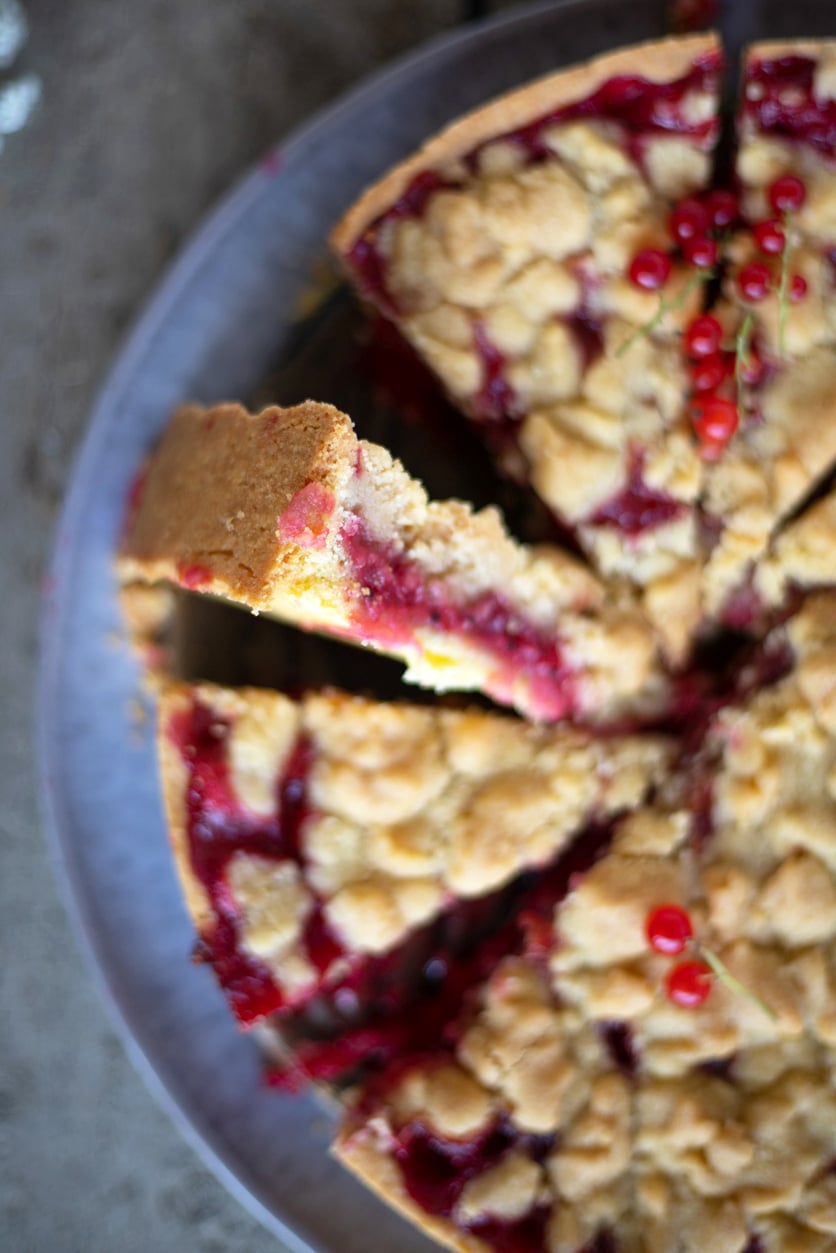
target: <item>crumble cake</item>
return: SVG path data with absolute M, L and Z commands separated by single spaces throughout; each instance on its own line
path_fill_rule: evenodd
M 718 244 L 709 232 L 727 225 L 728 196 L 706 197 L 717 122 L 720 51 L 715 37 L 708 35 L 632 47 L 545 78 L 498 99 L 453 124 L 366 192 L 336 228 L 331 241 L 359 291 L 387 315 L 434 370 L 450 395 L 481 428 L 507 470 L 531 481 L 553 511 L 571 527 L 604 575 L 624 577 L 647 591 L 648 610 L 671 656 L 681 658 L 699 616 L 696 576 L 699 536 L 695 506 L 701 471 L 683 399 L 687 376 L 678 334 L 700 309 L 705 278 L 716 264 Z M 664 288 L 666 316 L 655 317 Z
M 200 937 L 199 953 L 211 963 L 237 1017 L 245 1024 L 365 977 L 361 966 L 401 945 L 411 934 L 460 902 L 488 896 L 528 868 L 546 865 L 584 826 L 636 805 L 661 779 L 670 760 L 669 745 L 657 737 L 611 737 L 605 742 L 577 729 L 536 727 L 499 714 L 380 703 L 335 692 L 313 693 L 296 700 L 272 691 L 167 683 L 162 686 L 159 708 L 159 759 L 168 826 L 187 905 Z
M 401 1061 L 357 1093 L 338 1141 L 338 1156 L 376 1190 L 442 1242 L 465 1253 L 611 1253 L 826 1253 L 836 1237 L 836 1098 L 832 1083 L 836 1037 L 836 591 L 814 594 L 786 628 L 792 659 L 789 674 L 745 705 L 720 712 L 708 740 L 718 759 L 712 782 L 711 836 L 695 843 L 693 812 L 681 807 L 639 809 L 617 824 L 611 848 L 576 881 L 537 934 L 539 948 L 505 956 L 448 1028 L 444 1045 Z
M 118 564 L 123 584 L 170 582 L 387 652 L 407 663 L 406 679 L 439 690 L 479 690 L 537 720 L 554 720 L 568 715 L 613 716 L 663 684 L 649 627 L 629 598 L 609 592 L 577 561 L 556 547 L 528 548 L 511 540 L 495 507 L 476 512 L 460 501 L 434 502 L 385 449 L 357 438 L 349 418 L 330 406 L 309 402 L 291 409 L 269 408 L 255 416 L 232 404 L 211 409 L 185 408 L 175 415 L 147 469 L 130 517 Z
M 333 240 L 356 284 L 396 326 L 486 435 L 508 472 L 529 480 L 579 540 L 596 573 L 557 549 L 528 549 L 510 540 L 496 512 L 431 500 L 384 449 L 357 440 L 347 417 L 321 404 L 249 415 L 236 406 L 181 411 L 135 491 L 119 567 L 128 615 L 155 665 L 175 583 L 395 654 L 409 665 L 407 677 L 435 688 L 479 689 L 531 718 L 383 704 L 328 692 L 301 698 L 162 682 L 160 754 L 172 840 L 199 941 L 241 1023 L 281 1033 L 283 1047 L 269 1080 L 287 1088 L 334 1080 L 347 1106 L 336 1153 L 373 1188 L 442 1242 L 468 1253 L 824 1253 L 836 1247 L 836 504 L 826 480 L 835 459 L 833 312 L 836 44 L 758 44 L 747 57 L 734 191 L 710 186 L 720 59 L 712 36 L 626 50 L 511 93 L 453 126 L 370 190 L 339 225 Z M 621 733 L 641 712 L 677 738 Z M 586 729 L 541 725 L 564 716 L 588 721 Z M 663 678 L 654 643 L 678 672 Z

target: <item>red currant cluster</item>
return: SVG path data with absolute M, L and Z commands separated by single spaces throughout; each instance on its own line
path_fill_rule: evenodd
M 693 940 L 693 927 L 687 911 L 677 905 L 665 904 L 652 909 L 646 921 L 646 932 L 649 943 L 656 952 L 666 956 L 679 956 Z M 693 959 L 677 963 L 670 970 L 665 981 L 666 992 L 670 1000 L 683 1008 L 696 1008 L 706 1000 L 711 989 L 714 973 L 705 962 Z
M 767 258 L 784 258 L 787 245 L 787 222 L 789 215 L 802 207 L 806 198 L 806 189 L 802 180 L 793 175 L 785 175 L 775 179 L 768 189 L 767 196 L 771 207 L 776 216 L 757 223 L 753 226 L 753 235 L 759 251 Z M 742 299 L 749 303 L 758 303 L 772 290 L 781 290 L 781 279 L 776 283 L 776 276 L 765 261 L 754 261 L 742 267 L 737 277 L 737 288 Z M 785 298 L 794 303 L 803 299 L 807 291 L 807 282 L 801 274 L 786 276 L 786 289 Z
M 732 192 L 718 189 L 708 193 L 702 198 L 685 198 L 676 205 L 669 220 L 670 232 L 684 261 L 698 271 L 712 271 L 718 262 L 719 248 L 716 235 L 732 227 L 739 217 L 738 200 Z M 635 286 L 647 291 L 661 291 L 670 276 L 672 266 L 671 253 L 657 248 L 646 248 L 637 253 L 630 263 L 628 274 Z
M 765 364 L 751 338 L 753 316 L 750 311 L 745 317 L 734 350 L 722 349 L 723 329 L 718 319 L 707 313 L 694 318 L 684 332 L 684 346 L 690 367 L 692 391 L 690 417 L 704 461 L 718 461 L 740 424 L 740 386 L 756 387 L 764 378 Z M 734 192 L 717 188 L 700 197 L 689 197 L 676 204 L 668 224 L 677 251 L 695 273 L 678 298 L 668 302 L 661 294 L 672 272 L 672 252 L 657 248 L 644 248 L 632 258 L 627 272 L 632 283 L 646 292 L 659 292 L 659 311 L 620 348 L 624 352 L 638 335 L 651 332 L 665 313 L 681 305 L 693 283 L 712 277 L 719 258 L 718 237 L 738 224 L 741 209 Z M 781 260 L 778 279 L 765 261 L 753 261 L 742 267 L 735 282 L 740 296 L 748 305 L 762 300 L 770 290 L 777 290 L 781 307 L 781 347 L 786 303 L 803 300 L 808 286 L 802 274 L 789 275 L 787 236 L 788 216 L 802 207 L 807 196 L 804 182 L 792 174 L 776 178 L 766 192 L 775 216 L 754 225 L 752 233 L 762 256 Z
M 722 383 L 734 374 L 733 355 L 721 353 L 722 327 L 715 318 L 705 315 L 693 320 L 686 331 L 685 344 L 691 367 L 692 385 L 695 398 L 690 415 L 704 455 L 709 460 L 719 456 L 739 424 L 737 407 L 733 401 L 716 394 Z M 739 218 L 739 203 L 733 192 L 717 188 L 700 198 L 688 197 L 679 202 L 671 213 L 668 227 L 681 258 L 696 271 L 691 284 L 711 278 L 719 256 L 718 237 L 736 224 Z M 633 284 L 646 291 L 662 291 L 671 273 L 672 261 L 670 252 L 648 247 L 633 257 L 628 273 Z M 668 304 L 660 298 L 660 314 L 681 301 Z
M 685 329 L 684 345 L 690 368 L 692 391 L 690 414 L 692 425 L 699 441 L 701 454 L 705 460 L 717 460 L 736 431 L 739 423 L 739 410 L 735 399 L 719 394 L 721 388 L 735 378 L 735 353 L 722 351 L 723 328 L 718 319 L 709 314 L 702 314 L 693 319 Z M 756 382 L 762 369 L 759 358 L 752 352 L 745 363 L 752 382 Z

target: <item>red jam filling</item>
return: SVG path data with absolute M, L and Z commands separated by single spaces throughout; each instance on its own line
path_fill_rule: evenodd
M 515 394 L 505 376 L 506 358 L 492 343 L 483 325 L 477 321 L 474 327 L 474 346 L 482 366 L 482 384 L 472 402 L 473 416 L 481 420 L 498 421 L 505 417 L 514 417 L 518 410 Z
M 750 575 L 727 599 L 723 606 L 722 617 L 724 625 L 734 630 L 744 631 L 753 629 L 764 616 L 765 607 Z
M 339 1008 L 346 991 L 361 1009 L 363 1022 L 332 1037 L 312 1040 L 301 1023 L 300 1039 L 294 1042 L 292 1060 L 268 1073 L 270 1085 L 296 1092 L 312 1080 L 341 1081 L 359 1068 L 387 1068 L 369 1088 L 371 1102 L 387 1091 L 402 1071 L 441 1048 L 452 1048 L 467 1021 L 471 998 L 506 956 L 522 955 L 545 964 L 557 943 L 553 925 L 555 905 L 573 888 L 612 842 L 614 823 L 591 823 L 549 867 L 539 872 L 525 872 L 517 881 L 483 898 L 461 901 L 434 922 L 414 933 L 394 951 L 362 964 L 327 995 L 330 1006 Z
M 411 1121 L 397 1132 L 394 1156 L 402 1175 L 407 1192 L 426 1213 L 447 1218 L 452 1217 L 469 1181 L 495 1166 L 512 1151 L 522 1152 L 535 1161 L 543 1163 L 555 1145 L 555 1137 L 526 1135 L 515 1128 L 508 1118 L 500 1117 L 481 1133 L 467 1140 L 458 1141 L 445 1138 L 419 1120 Z M 539 1206 L 527 1215 L 515 1220 L 485 1217 L 465 1226 L 499 1253 L 546 1253 L 546 1231 L 550 1207 Z
M 355 517 L 343 527 L 342 541 L 359 589 L 352 618 L 356 633 L 383 646 L 397 648 L 414 644 L 416 631 L 427 627 L 446 635 L 459 636 L 491 656 L 496 666 L 484 685 L 486 691 L 503 703 L 513 702 L 520 679 L 526 680 L 532 715 L 545 719 L 557 719 L 578 710 L 577 676 L 563 656 L 559 639 L 538 629 L 519 615 L 499 592 L 485 592 L 464 605 L 451 600 L 444 579 L 428 576 L 419 565 L 396 551 L 392 545 L 375 540 L 366 531 L 361 520 Z
M 516 443 L 517 426 L 522 416 L 519 403 L 512 387 L 506 377 L 507 358 L 491 341 L 482 323 L 477 320 L 474 324 L 474 348 L 482 366 L 482 381 L 479 389 L 468 405 L 472 418 L 493 425 L 505 423 L 509 425 Z M 580 305 L 562 320 L 572 335 L 581 359 L 583 369 L 587 370 L 603 352 L 603 328 L 600 320 L 592 311 L 589 300 L 591 283 L 582 275 L 583 295 Z
M 303 865 L 302 832 L 310 811 L 305 793 L 312 750 L 303 738 L 296 743 L 279 781 L 277 812 L 270 816 L 259 816 L 246 809 L 235 796 L 229 777 L 228 754 L 229 723 L 198 700 L 191 707 L 172 718 L 168 731 L 187 768 L 189 777 L 186 798 L 187 818 L 186 822 L 191 870 L 206 891 L 215 917 L 214 925 L 200 938 L 195 957 L 210 962 L 238 1020 L 244 1025 L 284 1007 L 285 997 L 263 962 L 243 949 L 240 942 L 240 914 L 225 879 L 229 862 L 238 852 L 278 861 L 291 860 Z M 302 941 L 310 961 L 322 973 L 344 950 L 330 933 L 319 905 L 310 914 Z
M 400 1168 L 409 1195 L 429 1214 L 449 1217 L 456 1207 L 468 1182 L 504 1157 L 515 1144 L 514 1129 L 506 1123 L 497 1122 L 480 1135 L 464 1141 L 449 1140 L 420 1121 L 414 1121 L 399 1129 L 394 1157 Z
M 638 1059 L 635 1040 L 629 1024 L 621 1021 L 601 1023 L 600 1032 L 601 1038 L 614 1064 L 627 1078 L 632 1078 L 638 1071 Z
M 757 62 L 749 68 L 744 112 L 755 121 L 761 132 L 808 145 L 828 159 L 836 159 L 836 100 L 815 98 L 815 59 L 803 56 L 790 55 L 782 58 Z
M 482 1133 L 462 1142 L 444 1137 L 418 1119 L 408 1123 L 397 1132 L 394 1153 L 406 1190 L 412 1199 L 428 1214 L 453 1220 L 459 1228 L 475 1236 L 496 1253 L 549 1253 L 548 1230 L 553 1210 L 550 1204 L 539 1204 L 521 1217 L 508 1219 L 487 1215 L 468 1223 L 456 1221 L 454 1215 L 468 1182 L 496 1166 L 511 1152 L 523 1154 L 541 1165 L 545 1164 L 556 1143 L 556 1136 L 526 1134 L 515 1128 L 508 1118 L 501 1115 Z M 604 1230 L 578 1253 L 615 1253 L 616 1245 L 612 1234 Z
M 207 568 L 198 564 L 179 563 L 177 569 L 177 575 L 180 585 L 188 590 L 196 590 L 207 585 L 212 580 L 212 572 Z
M 307 549 L 323 549 L 327 543 L 329 521 L 335 509 L 335 499 L 333 493 L 317 481 L 312 481 L 297 491 L 278 520 L 278 537 L 281 542 L 291 542 Z
M 682 517 L 687 507 L 669 494 L 650 487 L 644 480 L 641 457 L 635 457 L 632 462 L 627 483 L 621 491 L 604 503 L 586 520 L 592 526 L 615 528 L 632 539 L 657 528 L 668 524 Z
M 636 75 L 623 75 L 612 78 L 586 99 L 553 111 L 525 127 L 500 137 L 521 147 L 531 161 L 548 158 L 553 155 L 547 141 L 547 131 L 556 124 L 582 119 L 607 122 L 621 129 L 625 147 L 633 158 L 641 165 L 643 145 L 650 136 L 662 134 L 679 134 L 709 144 L 717 124 L 711 119 L 695 122 L 688 119 L 682 108 L 683 101 L 691 93 L 711 90 L 721 66 L 720 57 L 712 53 L 698 59 L 686 75 L 667 83 L 657 83 Z M 470 160 L 475 164 L 478 148 Z
M 548 1227 L 551 1216 L 551 1207 L 542 1204 L 518 1219 L 505 1219 L 485 1217 L 468 1225 L 467 1230 L 497 1253 L 548 1253 L 549 1246 L 548 1235 Z
M 720 57 L 713 53 L 697 60 L 689 71 L 679 79 L 666 83 L 655 83 L 641 77 L 624 75 L 611 78 L 589 97 L 550 112 L 526 126 L 496 137 L 520 148 L 531 163 L 554 157 L 545 137 L 548 129 L 556 124 L 579 119 L 588 119 L 608 122 L 620 129 L 625 147 L 634 159 L 641 165 L 645 141 L 655 134 L 676 134 L 690 136 L 708 146 L 714 134 L 715 121 L 692 122 L 686 117 L 681 104 L 691 92 L 710 91 L 721 65 Z M 440 188 L 460 185 L 428 169 L 416 176 L 389 210 L 371 223 L 349 251 L 348 257 L 361 292 L 391 316 L 399 311 L 387 286 L 387 263 L 378 246 L 379 229 L 388 221 L 421 216 L 431 195 Z M 473 150 L 463 161 L 472 172 L 477 168 L 482 145 Z
M 581 304 L 567 319 L 567 323 L 580 353 L 583 371 L 587 371 L 597 358 L 601 356 L 604 347 L 602 322 L 592 311 L 585 299 Z

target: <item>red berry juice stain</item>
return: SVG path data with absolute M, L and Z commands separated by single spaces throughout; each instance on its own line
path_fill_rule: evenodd
M 293 543 L 305 549 L 321 550 L 325 548 L 328 537 L 328 524 L 335 510 L 336 502 L 333 493 L 317 481 L 312 481 L 297 491 L 279 518 L 277 532 L 281 543 Z
M 491 657 L 496 665 L 485 686 L 500 699 L 508 699 L 520 679 L 524 679 L 539 717 L 557 719 L 579 707 L 578 677 L 563 655 L 559 638 L 527 622 L 499 592 L 485 592 L 465 604 L 452 599 L 443 580 L 430 578 L 417 564 L 395 550 L 391 544 L 373 539 L 357 517 L 344 526 L 341 539 L 359 590 L 353 613 L 353 629 L 359 636 L 396 649 L 413 643 L 416 631 L 426 628 L 466 639 Z
M 263 962 L 240 946 L 240 915 L 225 876 L 230 861 L 238 852 L 277 861 L 304 863 L 302 833 L 310 812 L 305 786 L 311 763 L 311 745 L 302 737 L 290 753 L 279 781 L 276 812 L 264 817 L 246 809 L 235 795 L 229 775 L 228 750 L 230 724 L 197 699 L 191 706 L 173 717 L 168 728 L 168 736 L 177 747 L 188 772 L 186 827 L 191 871 L 204 888 L 216 921 L 197 944 L 196 959 L 210 962 L 238 1020 L 246 1025 L 285 1006 L 285 997 Z M 343 950 L 329 933 L 317 906 L 308 922 L 305 937 L 311 962 L 322 972 Z
M 663 525 L 667 525 L 683 516 L 687 510 L 687 506 L 667 493 L 651 487 L 644 481 L 642 458 L 635 456 L 631 461 L 627 484 L 621 491 L 599 506 L 586 520 L 589 525 L 615 529 L 634 539 Z
M 743 112 L 753 120 L 761 132 L 809 146 L 826 158 L 833 160 L 836 156 L 836 99 L 817 99 L 815 95 L 816 60 L 806 56 L 790 55 L 784 57 L 759 61 L 750 66 L 747 76 Z

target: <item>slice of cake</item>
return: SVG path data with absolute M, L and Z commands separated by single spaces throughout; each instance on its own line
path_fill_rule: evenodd
M 531 481 L 555 513 L 571 527 L 603 573 L 623 577 L 648 591 L 649 611 L 671 655 L 681 657 L 699 613 L 696 565 L 700 536 L 694 509 L 701 467 L 684 404 L 688 372 L 678 333 L 701 309 L 706 279 L 717 264 L 717 231 L 729 226 L 729 196 L 705 196 L 716 135 L 720 52 L 712 35 L 630 47 L 528 85 L 459 120 L 367 191 L 334 230 L 333 244 L 358 290 L 392 320 L 490 442 L 507 470 Z
M 336 693 L 312 694 L 296 701 L 275 692 L 173 684 L 163 686 L 160 704 L 159 755 L 168 824 L 186 901 L 200 938 L 199 955 L 211 963 L 238 1019 L 247 1024 L 280 1009 L 297 1007 L 326 989 L 371 987 L 371 977 L 397 979 L 397 952 L 416 931 L 466 901 L 489 896 L 525 869 L 549 863 L 588 824 L 636 805 L 663 775 L 671 757 L 666 742 L 656 737 L 612 737 L 601 741 L 575 729 L 536 727 L 498 714 L 379 703 Z M 433 960 L 432 950 L 421 954 L 422 966 Z
M 705 750 L 714 761 L 710 830 L 706 835 L 689 807 L 639 809 L 619 822 L 611 848 L 550 903 L 543 898 L 536 945 L 521 943 L 461 1005 L 436 1050 L 403 1060 L 359 1091 L 338 1141 L 337 1154 L 375 1190 L 442 1242 L 465 1253 L 632 1251 L 639 1253 L 738 1253 L 830 1250 L 836 1231 L 833 1162 L 836 1151 L 836 1102 L 832 1082 L 836 1047 L 836 592 L 814 594 L 787 627 L 791 671 L 745 705 L 720 712 Z
M 630 600 L 605 590 L 584 567 L 556 547 L 530 549 L 512 541 L 494 507 L 476 513 L 459 501 L 434 502 L 383 448 L 357 439 L 349 418 L 331 407 L 310 402 L 292 409 L 271 408 L 254 417 L 235 404 L 208 410 L 187 407 L 176 414 L 148 468 L 118 561 L 123 584 L 167 582 L 216 595 L 308 628 L 328 632 L 396 656 L 407 664 L 406 679 L 436 689 L 480 690 L 538 720 L 553 720 L 571 715 L 610 717 L 658 694 L 661 677 L 655 666 L 653 634 Z
M 706 515 L 716 523 L 717 541 L 705 568 L 704 590 L 707 613 L 718 614 L 737 585 L 758 565 L 778 524 L 796 509 L 836 462 L 836 424 L 833 420 L 833 398 L 836 393 L 836 308 L 833 297 L 836 251 L 836 41 L 759 44 L 750 49 L 746 58 L 737 165 L 746 229 L 734 237 L 729 249 L 730 268 L 724 287 L 727 305 L 717 315 L 726 324 L 728 345 L 736 350 L 726 387 L 737 408 L 737 430 L 707 472 L 703 499 Z

